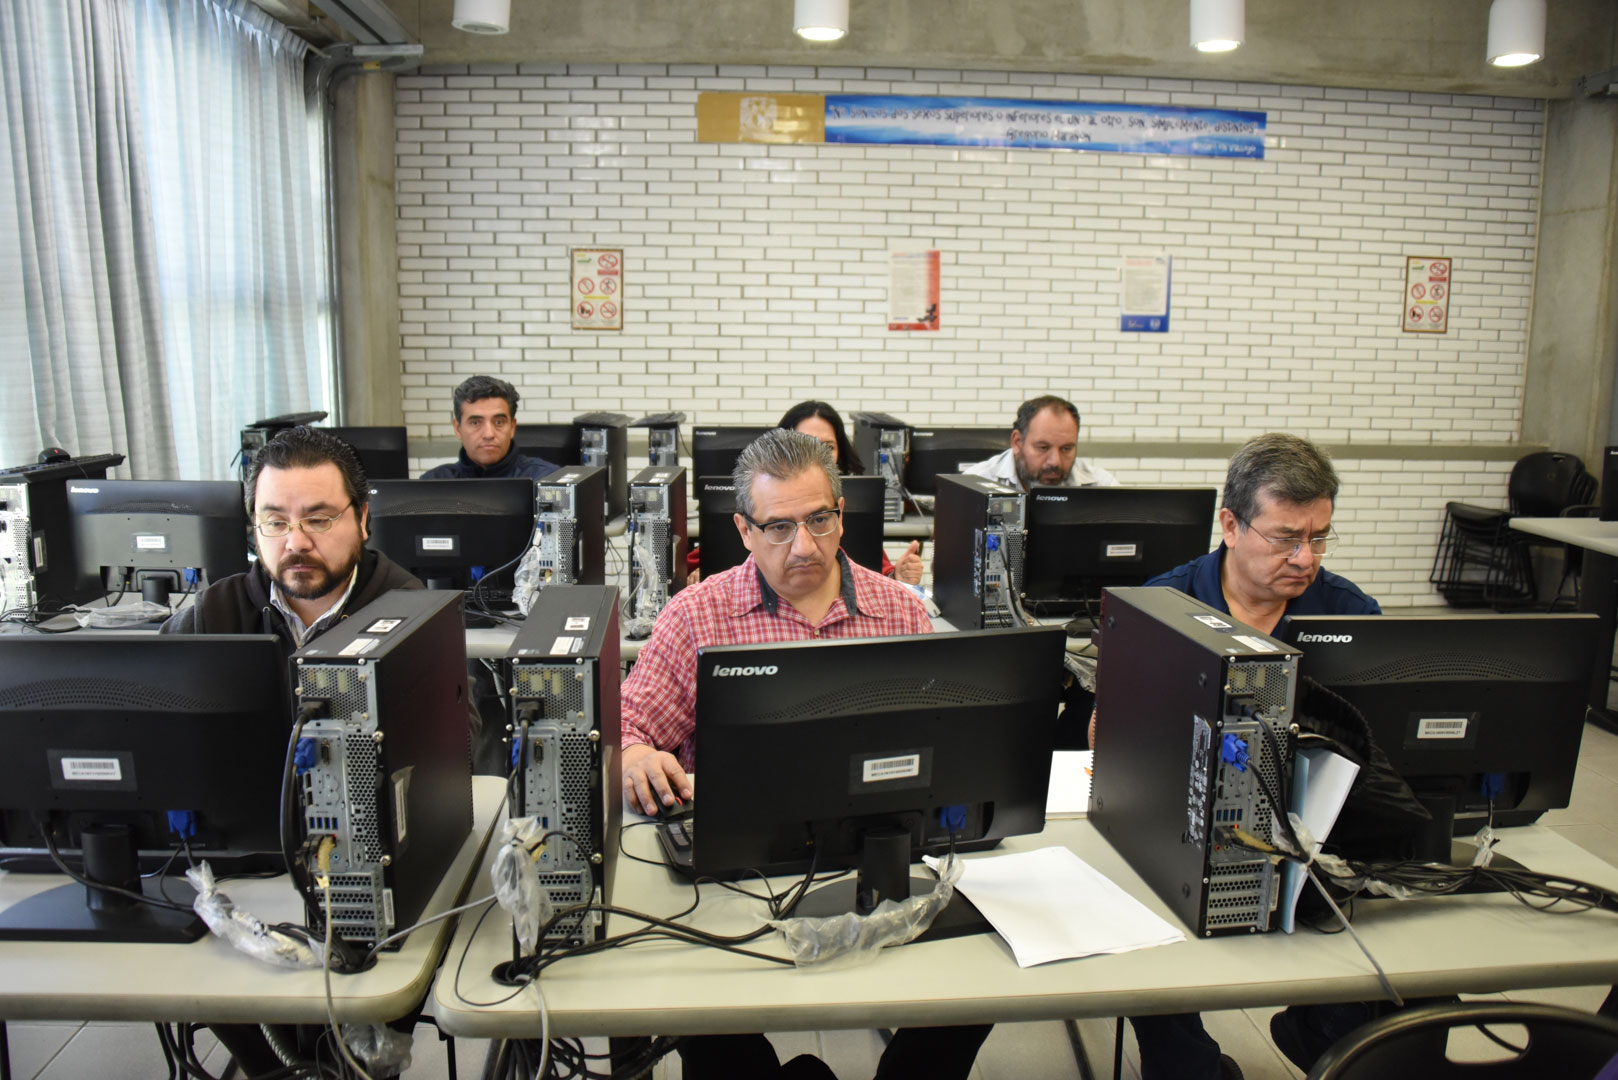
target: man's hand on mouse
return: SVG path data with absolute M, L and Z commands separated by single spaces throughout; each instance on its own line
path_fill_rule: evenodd
M 684 772 L 675 756 L 645 744 L 636 744 L 624 749 L 621 758 L 625 797 L 631 807 L 647 815 L 656 816 L 659 806 L 672 806 L 677 800 L 684 801 L 695 797 L 692 781 Z

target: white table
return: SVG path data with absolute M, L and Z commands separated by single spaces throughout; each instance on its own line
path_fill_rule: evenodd
M 1589 701 L 1595 721 L 1608 730 L 1618 731 L 1618 717 L 1607 708 L 1610 676 L 1606 659 L 1612 656 L 1618 617 L 1618 523 L 1591 518 L 1563 517 L 1546 518 L 1516 517 L 1509 520 L 1509 526 L 1517 531 L 1580 547 L 1585 553 L 1580 573 L 1579 610 L 1597 615 L 1602 622 L 1597 648 L 1598 660 L 1592 673 Z
M 696 946 L 654 941 L 561 961 L 541 976 L 553 1036 L 662 1035 L 938 1025 L 1160 1013 L 1381 998 L 1379 980 L 1348 936 L 1304 932 L 1192 940 L 1159 948 L 1019 969 L 998 935 L 980 935 L 886 950 L 873 964 L 810 973 Z M 1613 982 L 1618 976 L 1618 916 L 1601 912 L 1564 916 L 1533 912 L 1504 894 L 1397 901 L 1362 901 L 1354 925 L 1405 996 Z M 433 991 L 433 1009 L 443 1030 L 457 1036 L 536 1037 L 540 1029 L 537 993 L 529 987 L 499 1005 L 473 1006 L 513 994 L 488 977 L 493 966 L 511 954 L 510 920 L 496 911 L 473 937 L 474 920 L 463 918 Z M 1018 837 L 1002 845 L 1002 853 L 1063 843 L 1173 923 L 1175 919 L 1086 820 L 1059 820 L 1038 837 Z M 1545 828 L 1509 830 L 1500 850 L 1529 865 L 1618 888 L 1618 870 Z M 673 914 L 688 906 L 693 891 L 663 869 L 618 857 L 615 903 L 655 914 Z M 707 885 L 695 921 L 706 928 L 734 934 L 758 925 L 763 906 Z M 624 833 L 629 850 L 653 858 L 656 845 L 648 826 Z M 769 936 L 748 947 L 781 955 L 779 940 Z M 614 933 L 640 924 L 615 915 L 607 925 Z
M 83 1020 L 326 1023 L 323 977 L 319 970 L 286 970 L 256 961 L 209 934 L 187 945 L 36 942 L 0 942 L 0 1018 L 7 1020 Z M 449 938 L 453 920 L 445 920 L 413 932 L 397 952 L 382 952 L 371 971 L 332 977 L 334 1013 L 342 1021 L 385 1022 L 407 1014 L 422 1001 Z M 449 909 L 465 896 L 471 871 L 480 865 L 490 826 L 504 811 L 504 779 L 474 776 L 474 827 L 424 912 L 425 918 Z M 286 877 L 229 881 L 220 886 L 241 907 L 268 921 L 304 922 L 302 904 Z M 64 876 L 0 873 L 0 908 L 68 881 Z M 485 877 L 480 895 L 488 895 Z

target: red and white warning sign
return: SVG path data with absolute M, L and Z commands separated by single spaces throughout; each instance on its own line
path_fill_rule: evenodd
M 570 253 L 572 312 L 572 328 L 576 330 L 599 331 L 623 330 L 622 299 L 619 295 L 622 291 L 623 249 L 572 249 Z
M 1444 333 L 1447 329 L 1447 310 L 1450 294 L 1451 262 L 1450 258 L 1412 257 L 1407 257 L 1404 305 L 1403 330 L 1407 332 Z

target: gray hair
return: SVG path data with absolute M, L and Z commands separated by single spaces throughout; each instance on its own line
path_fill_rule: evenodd
M 826 476 L 834 503 L 842 497 L 841 479 L 830 449 L 817 438 L 794 430 L 778 428 L 768 431 L 746 447 L 739 456 L 732 473 L 737 511 L 750 518 L 754 512 L 752 485 L 760 474 L 780 480 L 790 479 L 817 467 Z
M 1327 455 L 1306 439 L 1287 433 L 1270 433 L 1255 437 L 1242 446 L 1230 460 L 1222 502 L 1246 528 L 1258 512 L 1258 497 L 1261 492 L 1288 503 L 1304 504 L 1324 498 L 1334 501 L 1339 489 L 1339 480 Z

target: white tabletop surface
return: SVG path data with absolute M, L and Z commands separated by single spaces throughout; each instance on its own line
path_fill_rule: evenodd
M 541 979 L 553 1034 L 572 1036 L 806 1030 L 1017 1021 L 1371 999 L 1382 996 L 1375 974 L 1347 934 L 1229 936 L 1020 969 L 998 935 L 980 935 L 886 950 L 868 966 L 809 972 L 681 943 L 652 941 L 558 962 Z M 1533 912 L 1506 895 L 1360 902 L 1354 925 L 1406 996 L 1544 986 L 1604 984 L 1618 979 L 1618 926 L 1609 912 L 1562 915 Z M 530 986 L 498 1005 L 478 1006 L 513 994 L 488 976 L 495 964 L 511 956 L 510 921 L 497 910 L 473 938 L 473 919 L 463 918 L 434 989 L 433 1008 L 443 1031 L 464 1036 L 535 1036 L 540 1030 L 538 993 Z M 1001 853 L 1064 844 L 1171 922 L 1172 916 L 1087 820 L 1052 821 L 1042 835 L 1008 840 Z M 1545 828 L 1509 829 L 1500 850 L 1529 865 L 1618 888 L 1618 870 Z M 669 916 L 689 906 L 693 890 L 662 869 L 619 858 L 614 904 Z M 763 906 L 705 884 L 696 924 L 733 934 L 759 925 Z M 650 827 L 627 829 L 624 844 L 636 854 L 655 858 Z M 783 946 L 771 935 L 753 946 L 780 956 Z M 620 933 L 638 923 L 614 915 L 608 930 Z
M 1512 529 L 1575 545 L 1607 555 L 1618 556 L 1618 521 L 1602 521 L 1596 518 L 1565 517 L 1514 517 L 1508 522 Z
M 7 1020 L 78 1019 L 90 1020 L 324 1023 L 326 1019 L 322 973 L 318 970 L 287 970 L 256 961 L 211 935 L 186 945 L 0 942 L 0 1018 Z M 331 977 L 335 1012 L 340 1021 L 383 1022 L 405 1015 L 424 997 L 454 921 L 445 920 L 412 933 L 397 952 L 383 952 L 369 972 Z M 427 906 L 424 917 L 450 909 L 464 895 L 471 871 L 479 865 L 490 826 L 503 811 L 504 779 L 474 776 L 474 824 L 464 846 Z M 220 886 L 242 908 L 267 921 L 304 922 L 303 907 L 287 877 L 227 881 Z M 0 908 L 67 881 L 64 876 L 0 873 Z

